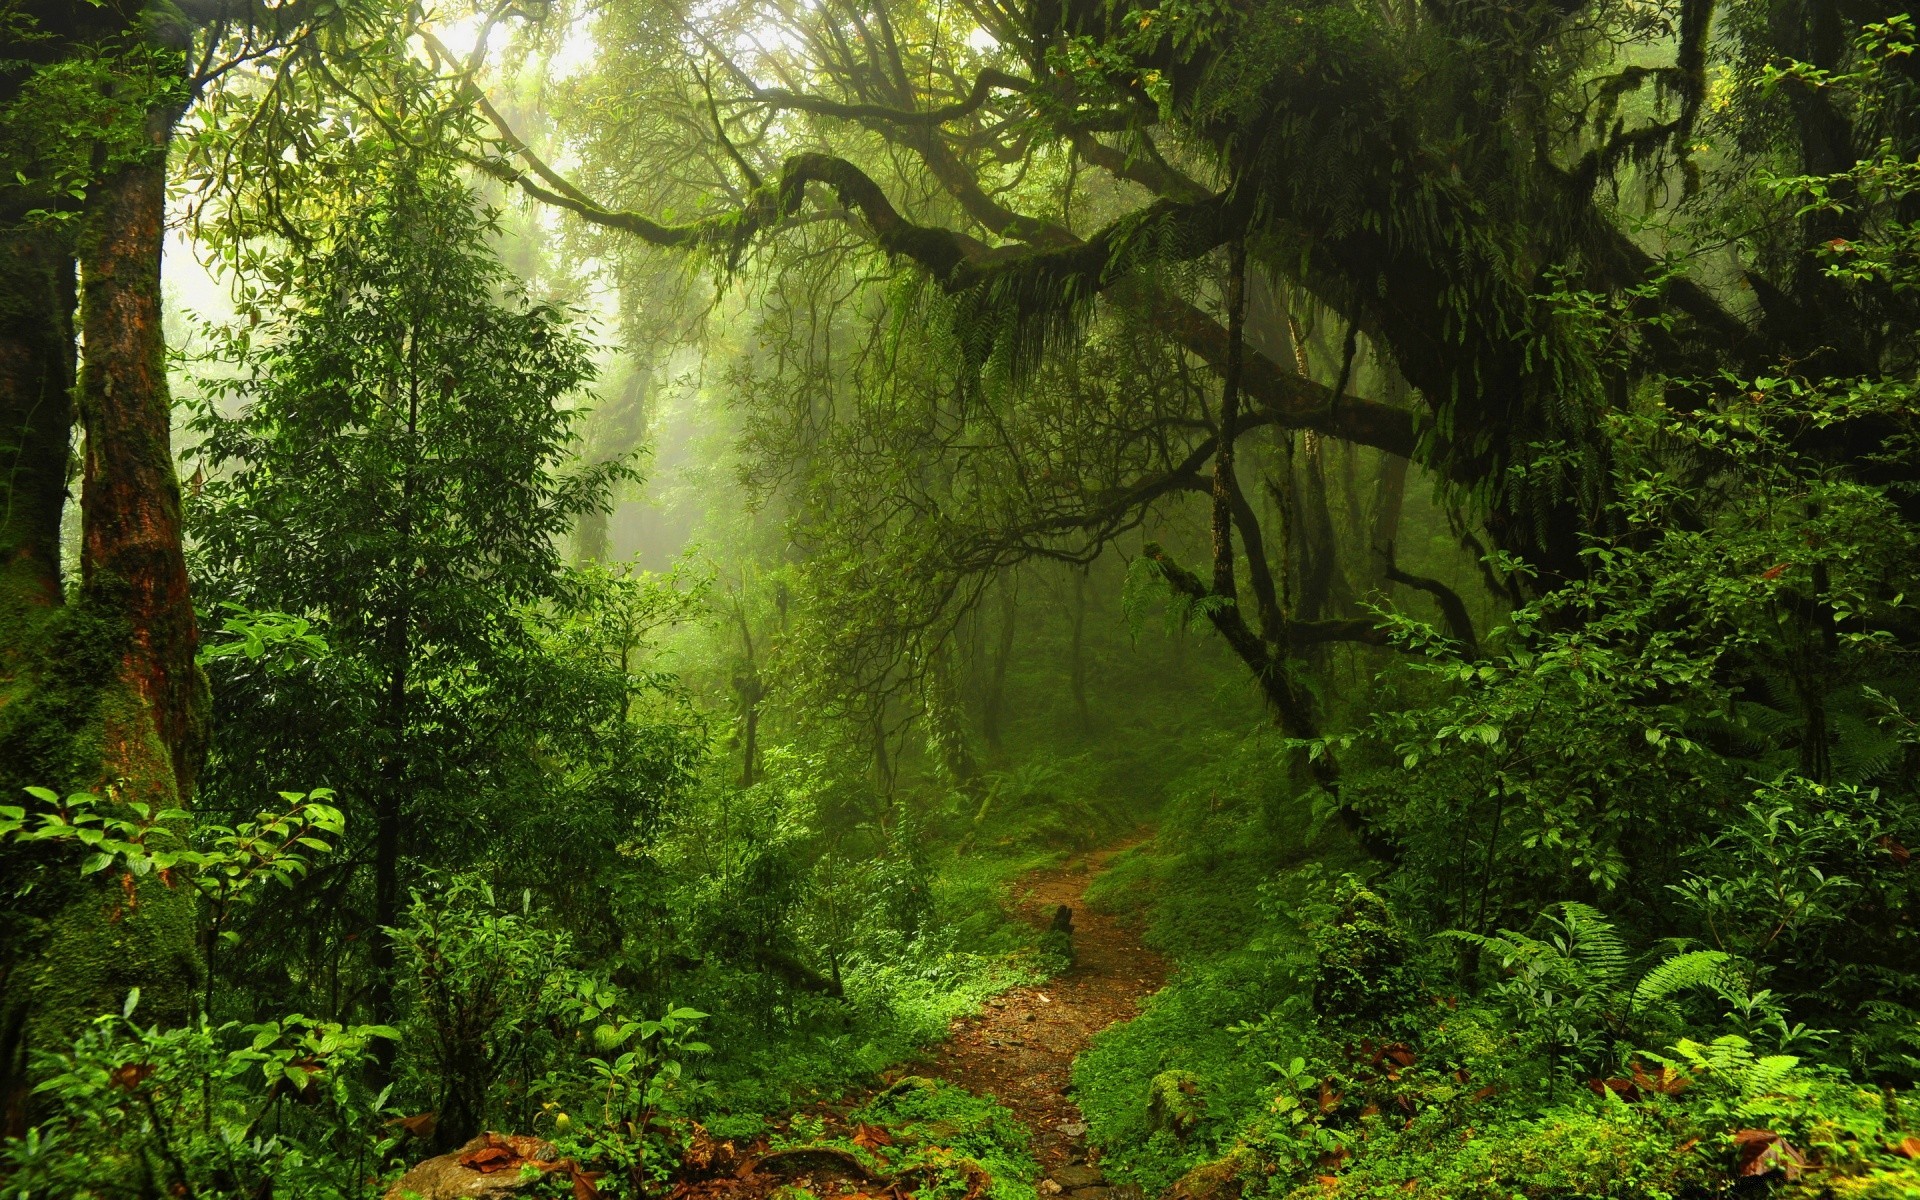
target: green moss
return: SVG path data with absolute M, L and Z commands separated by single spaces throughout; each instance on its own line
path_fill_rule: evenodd
M 186 1017 L 200 971 L 196 942 L 196 894 L 148 878 L 129 894 L 113 872 L 82 878 L 72 848 L 45 844 L 0 847 L 0 872 L 23 886 L 0 936 L 0 967 L 18 981 L 0 1001 L 0 1028 L 21 1030 L 33 1046 L 67 1042 L 93 1015 L 117 1008 L 134 985 L 143 989 L 142 1011 L 150 1020 L 177 1021 Z M 125 621 L 85 597 L 63 607 L 15 606 L 0 612 L 0 643 L 11 648 L 0 675 L 0 793 L 12 800 L 28 785 L 64 791 L 98 790 L 107 771 L 123 779 L 121 794 L 166 807 L 180 806 L 170 758 L 140 697 L 117 678 L 127 634 Z
M 1619 1106 L 1608 1112 L 1562 1110 L 1537 1119 L 1502 1123 L 1486 1129 L 1465 1128 L 1420 1148 L 1402 1146 L 1397 1154 L 1374 1149 L 1362 1157 L 1361 1165 L 1327 1183 L 1315 1180 L 1290 1192 L 1296 1200 L 1358 1200 L 1362 1197 L 1401 1200 L 1406 1196 L 1441 1197 L 1456 1200 L 1545 1200 L 1549 1197 L 1605 1197 L 1620 1200 L 1662 1200 L 1706 1183 L 1706 1154 L 1685 1146 L 1652 1112 Z
M 1417 991 L 1408 963 L 1411 943 L 1386 902 L 1355 875 L 1347 875 L 1337 884 L 1333 898 L 1334 914 L 1310 930 L 1316 961 L 1312 985 L 1313 1007 L 1322 1017 L 1367 1029 L 1411 1008 Z

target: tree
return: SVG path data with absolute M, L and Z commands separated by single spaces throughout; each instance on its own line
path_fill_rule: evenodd
M 580 515 L 606 508 L 611 484 L 631 472 L 617 460 L 562 474 L 577 413 L 571 399 L 592 376 L 587 347 L 560 312 L 520 296 L 482 243 L 488 226 L 467 189 L 442 169 L 403 153 L 366 183 L 367 198 L 341 214 L 272 321 L 260 330 L 234 330 L 228 347 L 240 373 L 213 388 L 194 423 L 209 477 L 195 510 L 196 560 L 209 601 L 310 615 L 329 650 L 290 679 L 234 678 L 221 695 L 222 742 L 208 784 L 232 804 L 295 773 L 330 781 L 366 838 L 354 858 L 371 872 L 329 882 L 357 911 L 355 934 L 371 947 L 368 1005 L 388 1014 L 393 950 L 384 931 L 397 924 L 421 858 L 456 861 L 481 814 L 473 809 L 557 723 L 626 725 L 628 678 L 624 663 L 609 717 L 588 691 L 553 705 L 556 661 L 541 650 L 527 608 L 565 599 L 569 586 L 558 544 Z M 238 402 L 237 415 L 224 416 L 217 400 Z
M 204 88 L 239 65 L 305 43 L 320 24 L 343 19 L 343 7 L 231 0 L 194 0 L 178 5 L 132 0 L 83 5 L 23 0 L 3 6 L 8 48 L 0 63 L 0 427 L 0 457 L 7 465 L 0 515 L 0 792 L 27 786 L 98 790 L 163 811 L 189 803 L 206 748 L 206 686 L 195 661 L 196 632 L 181 541 L 179 488 L 174 469 L 159 282 L 169 152 L 180 117 Z M 118 1001 L 134 980 L 147 985 L 151 1012 L 184 1015 L 196 973 L 188 897 L 149 883 L 116 923 L 99 920 L 114 904 L 97 883 L 50 872 L 44 854 L 10 852 L 6 866 L 28 899 L 0 945 L 0 1087 L 10 1131 L 24 1121 L 27 1047 Z M 60 530 L 74 466 L 82 484 L 80 580 L 69 605 L 60 562 Z M 70 443 L 76 418 L 86 438 L 76 464 Z M 32 964 L 59 959 L 70 964 L 57 977 Z

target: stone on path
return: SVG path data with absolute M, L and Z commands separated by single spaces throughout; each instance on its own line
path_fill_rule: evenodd
M 1089 1166 L 1063 1166 L 1054 1169 L 1050 1174 L 1052 1180 L 1068 1191 L 1099 1186 L 1105 1182 L 1103 1173 L 1097 1168 Z M 1092 1200 L 1105 1200 L 1105 1197 L 1096 1197 Z

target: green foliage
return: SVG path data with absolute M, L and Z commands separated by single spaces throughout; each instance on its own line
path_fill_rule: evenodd
M 46 1120 L 0 1146 L 0 1171 L 8 1197 L 72 1197 L 96 1200 L 135 1195 L 180 1194 L 243 1200 L 270 1188 L 284 1195 L 325 1199 L 365 1196 L 365 1175 L 379 1170 L 394 1142 L 384 1125 L 389 1113 L 386 1093 L 373 1094 L 360 1080 L 378 1039 L 395 1038 L 394 1029 L 347 1025 L 296 1015 L 253 1025 L 196 1023 L 179 1027 L 143 1026 L 134 1019 L 137 989 L 119 1014 L 98 1017 L 68 1049 L 40 1051 L 38 1093 L 52 1110 Z
M 1409 941 L 1387 904 L 1356 877 L 1348 874 L 1335 885 L 1327 914 L 1307 925 L 1315 960 L 1310 993 L 1314 1010 L 1324 1018 L 1348 1022 L 1359 1028 L 1371 1028 L 1382 1023 L 1412 1006 L 1416 990 L 1408 969 Z
M 471 878 L 456 878 L 431 894 L 416 893 L 404 924 L 393 937 L 410 981 L 405 1045 L 424 1086 L 435 1090 L 423 1107 L 438 1113 L 439 1141 L 445 1147 L 457 1146 L 483 1129 L 490 1117 L 518 1126 L 531 1114 L 532 1081 L 559 1048 L 542 1019 L 560 1004 L 568 984 L 569 943 L 525 914 L 506 912 L 494 904 L 491 889 Z
M 1006 1107 L 945 1082 L 910 1075 L 884 1090 L 855 1112 L 852 1118 L 893 1129 L 903 1145 L 894 1153 L 891 1165 L 897 1173 L 908 1175 L 934 1196 L 957 1197 L 984 1193 L 998 1200 L 1033 1200 L 1039 1169 L 1032 1156 L 1029 1132 Z
M 220 335 L 227 373 L 210 381 L 194 424 L 208 477 L 190 514 L 198 581 L 222 627 L 206 639 L 222 734 L 202 787 L 215 810 L 289 775 L 326 781 L 352 816 L 349 853 L 323 883 L 334 899 L 325 939 L 289 938 L 280 912 L 255 913 L 245 933 L 248 972 L 290 1004 L 314 1001 L 300 981 L 337 973 L 336 946 L 376 952 L 346 969 L 365 973 L 422 868 L 489 870 L 502 887 L 532 887 L 604 939 L 608 901 L 633 883 L 617 847 L 640 835 L 668 797 L 686 784 L 702 752 L 700 721 L 674 699 L 671 680 L 644 660 L 655 631 L 698 603 L 679 587 L 599 569 L 569 571 L 555 544 L 580 514 L 605 508 L 610 486 L 632 474 L 622 461 L 570 468 L 577 391 L 592 377 L 589 349 L 563 311 L 525 296 L 484 243 L 492 226 L 467 187 L 437 162 L 404 153 L 361 174 L 363 192 L 334 214 L 292 291 L 264 309 L 267 319 Z M 277 942 L 299 946 L 307 965 L 291 970 L 264 949 Z

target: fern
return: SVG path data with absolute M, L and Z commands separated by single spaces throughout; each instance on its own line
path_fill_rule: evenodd
M 1562 913 L 1561 923 L 1568 933 L 1572 955 L 1592 982 L 1601 986 L 1610 986 L 1624 976 L 1629 958 L 1627 948 L 1610 921 L 1598 910 L 1584 903 L 1568 901 L 1559 906 Z
M 1764 1095 L 1775 1090 L 1799 1064 L 1800 1060 L 1796 1055 L 1768 1055 L 1757 1060 L 1739 1077 L 1738 1084 L 1743 1095 L 1748 1096 Z
M 1634 989 L 1632 1001 L 1635 1010 L 1642 1009 L 1680 992 L 1696 987 L 1713 985 L 1721 981 L 1727 973 L 1731 956 L 1720 950 L 1697 950 L 1670 956 L 1643 975 Z

